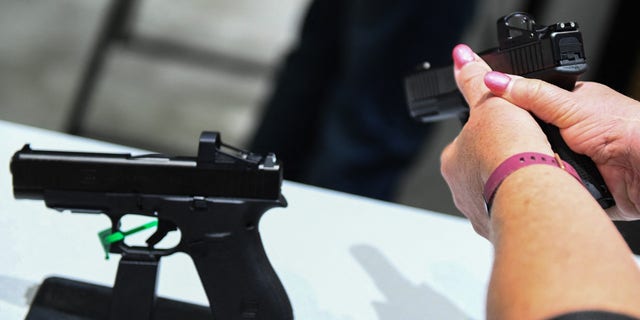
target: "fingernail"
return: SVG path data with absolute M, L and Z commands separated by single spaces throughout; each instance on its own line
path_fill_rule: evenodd
M 453 50 L 453 57 L 455 66 L 459 69 L 460 68 L 465 65 L 465 64 L 474 60 L 474 53 L 470 47 L 464 44 L 458 44 Z
M 506 90 L 510 82 L 511 78 L 507 75 L 503 73 L 495 71 L 491 71 L 485 75 L 484 80 L 485 85 L 489 88 L 492 93 L 499 94 L 503 94 Z

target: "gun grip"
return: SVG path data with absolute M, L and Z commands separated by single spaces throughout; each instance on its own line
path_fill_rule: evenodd
M 294 318 L 289 299 L 284 288 L 269 261 L 264 249 L 258 229 L 258 220 L 267 208 L 258 206 L 245 207 L 236 205 L 232 206 L 221 204 L 220 210 L 210 210 L 212 214 L 228 214 L 227 218 L 220 220 L 221 224 L 228 224 L 233 220 L 234 227 L 225 229 L 219 232 L 209 232 L 189 241 L 184 250 L 193 260 L 209 301 L 214 319 L 278 319 L 289 320 Z M 249 222 L 240 222 L 232 217 L 246 216 Z
M 587 156 L 575 153 L 570 149 L 561 136 L 558 128 L 537 118 L 536 120 L 546 135 L 553 149 L 562 159 L 570 164 L 574 167 L 581 178 L 584 185 L 600 205 L 604 209 L 614 206 L 615 202 L 594 162 Z
M 581 178 L 583 184 L 604 210 L 615 205 L 615 201 L 612 196 L 601 175 L 595 164 L 589 157 L 573 152 L 563 139 L 558 128 L 548 123 L 546 123 L 534 116 L 534 117 L 547 137 L 553 149 L 562 159 L 570 164 L 574 167 Z M 566 67 L 562 66 L 540 73 L 527 75 L 528 77 L 537 78 L 549 82 L 566 90 L 571 91 L 574 87 L 578 77 L 580 75 L 586 71 L 587 64 L 578 64 Z

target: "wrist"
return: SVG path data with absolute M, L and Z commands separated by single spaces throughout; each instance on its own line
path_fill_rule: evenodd
M 517 171 L 529 166 L 540 165 L 546 165 L 560 168 L 572 176 L 579 182 L 581 183 L 581 178 L 573 167 L 568 163 L 560 159 L 557 154 L 552 155 L 535 152 L 522 152 L 509 157 L 497 166 L 486 181 L 483 192 L 483 196 L 485 203 L 487 212 L 490 216 L 492 202 L 496 192 L 504 180 Z
M 518 170 L 506 177 L 494 195 L 489 222 L 492 235 L 490 239 L 493 243 L 496 236 L 502 233 L 505 227 L 519 229 L 532 227 L 531 223 L 540 223 L 545 224 L 560 220 L 568 221 L 570 215 L 581 215 L 592 209 L 596 211 L 602 211 L 600 207 L 583 185 L 561 168 L 547 165 L 532 165 Z
M 483 184 L 486 184 L 490 177 L 494 172 L 504 161 L 517 154 L 529 152 L 542 154 L 547 155 L 552 158 L 554 157 L 554 153 L 549 144 L 545 145 L 534 145 L 528 146 L 524 145 L 517 148 L 510 148 L 508 151 L 497 153 L 491 157 L 487 160 L 488 165 L 485 166 L 485 170 L 483 170 L 481 176 Z

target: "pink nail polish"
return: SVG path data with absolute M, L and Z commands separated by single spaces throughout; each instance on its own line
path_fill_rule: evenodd
M 492 93 L 497 94 L 503 94 L 506 90 L 510 82 L 511 78 L 507 75 L 503 73 L 495 71 L 491 71 L 486 74 L 484 78 L 484 82 L 486 86 L 490 89 Z
M 467 63 L 473 61 L 475 57 L 474 58 L 474 53 L 471 48 L 464 44 L 458 44 L 453 50 L 453 57 L 455 66 L 459 69 Z

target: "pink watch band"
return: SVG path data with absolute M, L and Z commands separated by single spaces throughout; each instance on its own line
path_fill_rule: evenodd
M 521 168 L 526 167 L 531 165 L 542 164 L 550 165 L 562 168 L 582 183 L 582 180 L 574 168 L 569 164 L 561 160 L 557 154 L 553 156 L 540 153 L 530 152 L 520 153 L 508 158 L 497 167 L 490 176 L 485 185 L 483 194 L 488 214 L 490 211 L 491 205 L 497 189 L 505 178 L 514 172 Z

